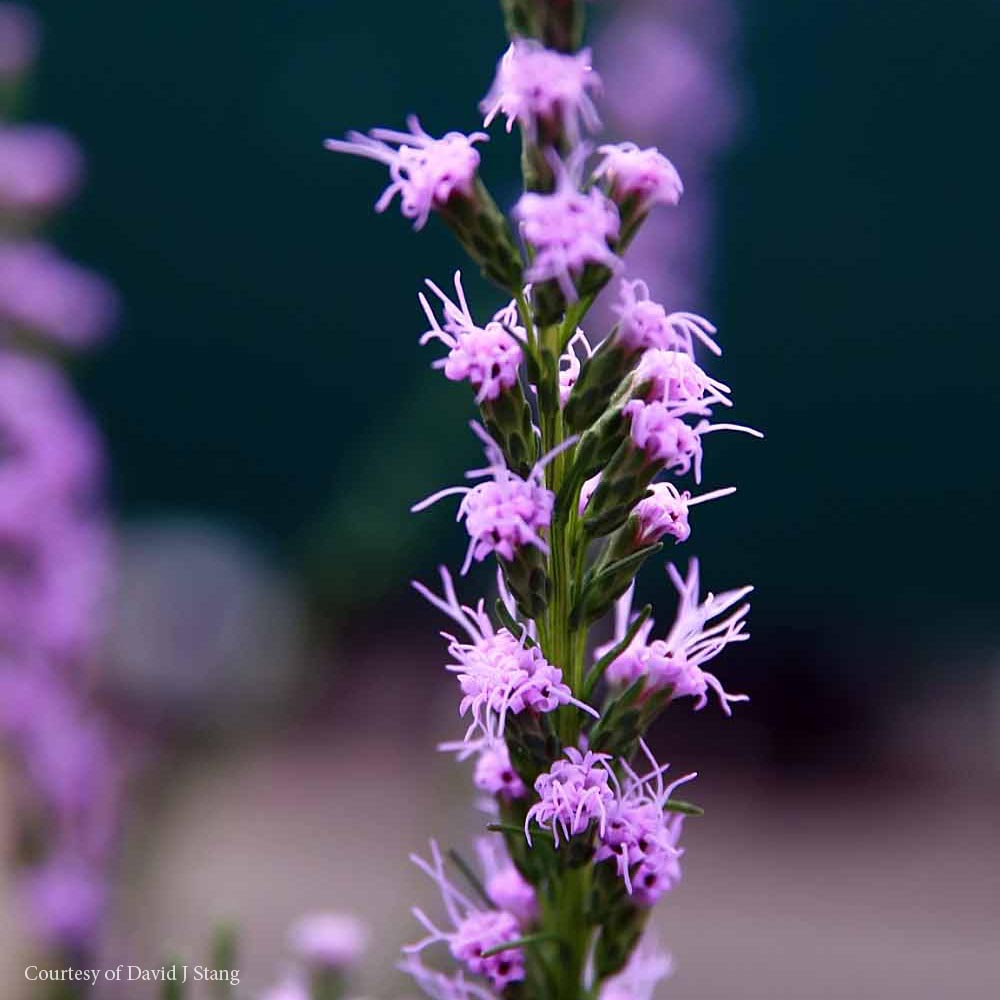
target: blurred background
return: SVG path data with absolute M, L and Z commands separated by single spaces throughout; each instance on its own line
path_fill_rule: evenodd
M 73 380 L 106 440 L 117 530 L 114 596 L 100 656 L 100 695 L 141 748 L 142 774 L 128 803 L 105 950 L 109 960 L 155 964 L 167 953 L 200 954 L 219 919 L 243 927 L 246 984 L 262 991 L 286 960 L 285 927 L 305 910 L 355 910 L 376 932 L 360 981 L 371 996 L 398 997 L 407 989 L 392 967 L 400 943 L 415 936 L 407 905 L 430 894 L 405 859 L 431 836 L 464 844 L 478 829 L 467 770 L 432 749 L 461 731 L 434 616 L 407 588 L 465 549 L 446 509 L 410 518 L 408 506 L 476 462 L 468 394 L 430 370 L 416 294 L 425 276 L 445 283 L 460 257 L 442 226 L 415 235 L 397 214 L 371 215 L 382 177 L 372 166 L 324 153 L 323 138 L 420 112 L 429 131 L 472 130 L 503 41 L 497 4 L 246 0 L 237 4 L 37 1 L 45 40 L 24 110 L 75 135 L 87 153 L 87 184 L 49 232 L 64 251 L 113 278 L 121 301 L 117 332 L 104 348 L 72 363 Z M 702 509 L 682 560 L 697 552 L 709 589 L 755 583 L 751 643 L 726 654 L 719 675 L 753 700 L 732 719 L 675 707 L 657 728 L 657 750 L 681 769 L 696 768 L 706 817 L 689 825 L 685 883 L 661 906 L 659 939 L 674 952 L 678 971 L 661 994 L 683 1000 L 774 997 L 933 1000 L 1000 996 L 1000 637 L 996 445 L 998 374 L 996 68 L 1000 7 L 994 0 L 809 3 L 787 0 L 612 0 L 593 5 L 595 64 L 606 80 L 608 135 L 656 144 L 680 166 L 689 194 L 636 249 L 636 269 L 670 307 L 710 314 L 726 351 L 717 373 L 735 388 L 739 419 L 766 430 L 766 442 L 712 440 L 708 486 L 739 485 L 737 497 Z M 0 994 L 21 997 L 28 934 L 11 884 L 0 923 Z M 483 169 L 501 200 L 512 201 L 518 150 L 497 130 Z M 670 613 L 663 569 L 652 567 L 642 587 Z M 493 290 L 469 279 L 478 309 L 499 305 Z

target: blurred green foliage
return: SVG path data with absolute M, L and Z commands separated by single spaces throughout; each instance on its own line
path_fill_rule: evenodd
M 325 154 L 320 140 L 354 126 L 397 123 L 417 109 L 430 129 L 472 128 L 502 40 L 498 5 L 455 0 L 353 4 L 324 0 L 84 4 L 56 0 L 38 5 L 49 29 L 34 110 L 76 132 L 90 154 L 92 173 L 85 195 L 63 224 L 64 245 L 117 280 L 129 310 L 120 337 L 85 371 L 84 385 L 111 439 L 119 501 L 126 512 L 178 507 L 207 510 L 247 524 L 307 553 L 316 580 L 341 603 L 372 600 L 461 546 L 445 510 L 410 519 L 407 506 L 438 485 L 456 482 L 477 450 L 463 423 L 468 397 L 427 369 L 434 352 L 415 343 L 424 323 L 414 298 L 424 274 L 445 282 L 460 258 L 441 226 L 415 236 L 397 214 L 370 215 L 382 177 L 371 165 Z M 767 442 L 713 438 L 706 463 L 708 485 L 739 484 L 738 497 L 698 509 L 694 542 L 713 588 L 755 579 L 774 623 L 791 612 L 817 622 L 849 611 L 859 623 L 989 611 L 993 602 L 994 513 L 999 472 L 986 428 L 996 423 L 999 306 L 993 285 L 997 225 L 995 81 L 1000 6 L 990 0 L 851 0 L 835 3 L 754 0 L 743 4 L 750 125 L 725 174 L 714 311 L 726 350 L 724 377 L 736 387 L 739 417 L 768 431 Z M 507 202 L 516 149 L 498 134 L 488 150 L 487 175 Z

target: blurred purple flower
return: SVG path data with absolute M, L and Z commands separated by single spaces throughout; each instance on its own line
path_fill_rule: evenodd
M 500 60 L 495 78 L 490 90 L 480 104 L 485 126 L 489 126 L 499 113 L 506 117 L 506 129 L 509 133 L 517 121 L 531 137 L 538 137 L 540 125 L 548 133 L 561 129 L 574 143 L 578 140 L 582 128 L 592 132 L 601 125 L 591 94 L 600 88 L 601 80 L 591 66 L 591 53 L 589 48 L 570 54 L 549 50 L 535 40 L 519 38 L 513 41 Z
M 91 421 L 78 404 L 60 371 L 43 361 L 0 349 L 0 638 L 6 646 L 34 648 L 62 662 L 84 659 L 101 635 L 102 610 L 109 588 L 111 544 L 100 501 L 104 462 L 102 446 Z
M 40 43 L 40 24 L 35 14 L 28 8 L 16 3 L 0 3 L 0 79 L 16 77 L 25 72 L 33 63 L 37 55 Z
M 476 848 L 483 871 L 485 888 L 488 896 L 498 907 L 511 913 L 517 918 L 523 928 L 529 928 L 537 919 L 540 911 L 535 889 L 520 873 L 500 845 L 497 838 L 480 837 L 476 842 Z
M 289 936 L 293 951 L 307 966 L 334 969 L 342 969 L 357 962 L 367 946 L 369 934 L 367 928 L 356 918 L 347 914 L 323 913 L 304 916 L 291 930 Z
M 76 192 L 83 172 L 83 157 L 78 145 L 64 132 L 54 127 L 41 125 L 23 125 L 0 128 L 0 213 L 36 212 L 50 210 L 62 204 Z
M 26 872 L 22 877 L 22 888 L 30 919 L 36 933 L 45 940 L 58 942 L 64 947 L 76 950 L 92 947 L 95 928 L 99 925 L 106 902 L 106 882 L 103 870 L 70 855 L 51 857 L 43 864 Z
M 740 125 L 743 100 L 734 66 L 734 52 L 738 25 L 732 0 L 674 0 L 669 6 L 643 0 L 622 0 L 594 45 L 602 68 L 608 118 L 615 130 L 633 137 L 639 144 L 659 147 L 675 161 L 693 194 L 668 218 L 654 215 L 647 220 L 631 248 L 629 267 L 632 272 L 645 274 L 663 300 L 675 305 L 704 300 L 716 210 L 713 178 L 719 159 L 735 141 Z
M 653 1000 L 657 984 L 670 975 L 673 967 L 672 959 L 668 954 L 661 952 L 645 940 L 633 953 L 623 971 L 606 982 L 601 990 L 599 1000 Z
M 108 867 L 116 836 L 126 760 L 107 721 L 83 685 L 101 635 L 110 569 L 110 532 L 103 503 L 104 455 L 101 439 L 59 368 L 51 360 L 17 350 L 24 334 L 76 349 L 93 343 L 108 331 L 118 308 L 115 293 L 101 277 L 64 259 L 43 242 L 0 238 L 0 736 L 19 765 L 19 809 L 24 827 L 36 834 L 29 866 L 19 874 L 29 924 L 48 948 L 85 952 L 95 946 L 106 900 Z M 54 127 L 0 126 L 0 217 L 19 233 L 41 213 L 56 208 L 74 193 L 82 172 L 82 155 L 73 141 Z M 0 3 L 0 78 L 22 73 L 34 57 L 38 31 L 33 15 L 14 5 Z
M 92 346 L 107 334 L 114 322 L 118 309 L 117 296 L 109 284 L 97 274 L 65 259 L 50 247 L 38 242 L 7 242 L 0 245 L 0 335 L 23 331 L 45 337 L 65 346 L 75 348 Z

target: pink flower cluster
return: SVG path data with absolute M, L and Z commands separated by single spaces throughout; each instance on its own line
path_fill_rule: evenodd
M 559 126 L 572 142 L 578 142 L 582 128 L 592 132 L 601 125 L 591 94 L 600 88 L 600 79 L 591 66 L 591 54 L 589 48 L 570 54 L 549 50 L 533 39 L 518 38 L 514 40 L 500 60 L 492 87 L 479 106 L 485 116 L 484 125 L 489 126 L 498 114 L 506 115 L 508 132 L 518 123 L 537 141 L 540 125 Z
M 699 341 L 715 355 L 722 353 L 713 337 L 717 330 L 708 320 L 690 313 L 668 314 L 663 306 L 651 298 L 648 287 L 644 281 L 621 281 L 618 303 L 611 308 L 619 320 L 619 338 L 631 349 L 647 349 L 682 350 L 693 357 L 695 340 Z
M 475 323 L 466 300 L 459 271 L 454 278 L 456 301 L 452 300 L 435 284 L 428 279 L 426 284 L 443 305 L 444 322 L 439 323 L 426 297 L 420 293 L 419 300 L 431 327 L 420 339 L 421 346 L 433 339 L 439 340 L 449 348 L 448 356 L 433 363 L 433 367 L 442 369 L 450 381 L 468 381 L 476 391 L 476 403 L 494 400 L 517 384 L 519 369 L 523 361 L 522 343 L 525 337 L 524 329 L 518 324 L 516 304 L 512 303 L 499 311 L 482 328 Z
M 430 945 L 440 942 L 446 943 L 451 953 L 468 971 L 486 978 L 495 990 L 501 991 L 511 984 L 523 980 L 525 975 L 524 954 L 520 947 L 512 947 L 490 956 L 483 953 L 521 937 L 520 923 L 514 914 L 500 908 L 485 909 L 475 904 L 450 881 L 445 871 L 443 858 L 436 842 L 431 841 L 431 861 L 412 854 L 411 860 L 435 882 L 440 892 L 451 927 L 447 929 L 438 928 L 420 908 L 414 908 L 414 914 L 428 932 L 428 936 L 403 950 L 413 956 Z
M 735 487 L 723 488 L 694 498 L 687 490 L 681 492 L 670 482 L 656 482 L 649 488 L 648 495 L 633 508 L 632 515 L 637 522 L 636 547 L 641 548 L 654 543 L 667 536 L 672 536 L 676 542 L 685 542 L 690 536 L 691 530 L 689 520 L 690 508 L 698 504 L 735 493 Z
M 474 608 L 459 603 L 450 574 L 441 566 L 444 597 L 439 597 L 417 581 L 413 585 L 420 594 L 463 627 L 470 641 L 464 642 L 449 633 L 442 633 L 449 643 L 448 652 L 456 660 L 445 668 L 457 675 L 463 696 L 459 708 L 461 717 L 471 713 L 472 721 L 464 739 L 468 743 L 478 731 L 487 742 L 477 770 L 478 780 L 511 798 L 520 797 L 522 785 L 511 767 L 506 748 L 500 749 L 508 716 L 527 712 L 546 714 L 566 704 L 572 704 L 588 712 L 594 711 L 574 698 L 559 669 L 547 661 L 536 643 L 527 632 L 517 638 L 505 628 L 494 630 L 482 601 Z
M 599 147 L 598 151 L 603 158 L 594 174 L 595 179 L 603 179 L 607 182 L 611 195 L 618 204 L 633 198 L 637 201 L 639 213 L 646 213 L 658 203 L 673 206 L 678 204 L 683 193 L 683 183 L 674 165 L 655 148 L 642 149 L 634 143 L 627 142 L 615 145 L 606 145 Z
M 623 266 L 612 248 L 620 233 L 620 219 L 616 206 L 595 187 L 585 192 L 579 189 L 571 168 L 557 163 L 557 185 L 552 193 L 545 194 L 530 192 L 523 194 L 512 212 L 519 225 L 522 237 L 534 252 L 533 261 L 524 275 L 531 282 L 555 281 L 568 302 L 578 299 L 576 281 L 588 265 L 603 266 L 616 273 Z
M 433 494 L 413 507 L 412 512 L 420 512 L 450 494 L 463 496 L 458 513 L 458 520 L 464 518 L 470 541 L 461 573 L 465 575 L 473 560 L 481 562 L 491 554 L 508 561 L 512 560 L 520 549 L 531 545 L 547 553 L 548 545 L 542 534 L 550 525 L 555 497 L 543 484 L 543 467 L 554 456 L 550 454 L 539 461 L 527 478 L 523 479 L 509 470 L 498 446 L 477 423 L 472 423 L 472 428 L 484 443 L 489 464 L 485 468 L 468 472 L 467 478 L 493 477 L 473 487 L 450 487 Z
M 384 212 L 398 193 L 400 197 L 402 214 L 413 221 L 415 230 L 423 228 L 432 211 L 444 208 L 456 193 L 471 195 L 480 162 L 480 156 L 474 145 L 489 138 L 483 133 L 478 132 L 467 135 L 457 132 L 450 132 L 440 138 L 434 138 L 424 130 L 416 116 L 407 118 L 408 133 L 382 128 L 372 129 L 367 135 L 354 131 L 348 133 L 346 140 L 326 140 L 325 147 L 330 151 L 346 153 L 378 161 L 388 166 L 391 182 L 376 203 L 376 211 Z
M 727 694 L 716 676 L 703 669 L 703 665 L 715 657 L 728 645 L 747 640 L 750 636 L 745 630 L 749 604 L 741 601 L 754 589 L 749 586 L 700 598 L 699 565 L 697 559 L 691 559 L 686 579 L 671 565 L 668 572 L 680 598 L 674 624 L 664 639 L 649 640 L 655 624 L 650 618 L 643 624 L 630 644 L 608 667 L 606 677 L 613 684 L 630 685 L 640 678 L 645 678 L 647 692 L 670 688 L 672 698 L 695 697 L 695 709 L 699 710 L 707 704 L 709 689 L 715 690 L 724 713 L 731 714 L 730 703 L 748 700 L 747 696 Z M 615 638 L 610 645 L 599 649 L 596 655 L 601 656 L 624 638 L 630 621 L 632 594 L 631 589 L 617 604 Z
M 535 791 L 539 799 L 528 812 L 525 822 L 525 835 L 531 844 L 530 826 L 535 823 L 553 835 L 555 846 L 587 831 L 592 823 L 597 822 L 599 834 L 603 836 L 608 818 L 608 811 L 615 799 L 617 782 L 610 765 L 611 755 L 585 751 L 570 747 L 565 750 L 565 759 L 558 759 L 546 773 L 539 776 L 535 784 Z

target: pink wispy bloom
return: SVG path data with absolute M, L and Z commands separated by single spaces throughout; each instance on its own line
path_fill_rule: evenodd
M 549 771 L 539 776 L 535 783 L 535 790 L 540 799 L 528 811 L 524 826 L 527 842 L 532 844 L 530 828 L 533 823 L 549 831 L 554 838 L 555 846 L 587 831 L 593 822 L 597 824 L 599 835 L 603 836 L 607 821 L 609 808 L 616 798 L 617 780 L 610 766 L 611 755 L 579 750 L 572 747 L 566 749 L 564 757 L 554 762 Z
M 594 173 L 595 180 L 606 180 L 613 198 L 620 204 L 629 199 L 636 199 L 639 213 L 647 213 L 655 204 L 677 205 L 683 193 L 683 183 L 674 165 L 654 147 L 642 149 L 634 143 L 627 142 L 614 145 L 603 145 L 597 149 L 602 158 Z
M 411 512 L 420 512 L 447 496 L 460 495 L 464 498 L 458 508 L 457 520 L 464 519 L 470 542 L 461 571 L 463 576 L 474 561 L 481 562 L 492 553 L 507 561 L 513 560 L 518 550 L 532 545 L 547 554 L 548 544 L 542 533 L 549 528 L 555 499 L 554 494 L 544 486 L 543 469 L 555 456 L 575 443 L 575 438 L 567 440 L 539 460 L 524 479 L 509 470 L 499 447 L 479 424 L 473 422 L 469 425 L 484 444 L 488 463 L 486 467 L 465 473 L 468 479 L 491 477 L 486 481 L 472 487 L 463 486 L 451 487 L 438 491 L 412 507 Z
M 701 483 L 703 451 L 701 437 L 706 434 L 717 431 L 736 431 L 760 438 L 764 435 L 750 427 L 728 423 L 711 423 L 704 419 L 692 427 L 678 416 L 678 406 L 656 400 L 649 402 L 634 398 L 622 409 L 629 422 L 629 433 L 635 447 L 644 451 L 651 461 L 661 462 L 667 470 L 684 476 L 693 470 L 696 483 Z M 700 412 L 696 405 L 688 408 L 686 412 Z
M 714 339 L 716 328 L 706 319 L 695 314 L 683 312 L 668 314 L 663 306 L 652 299 L 647 284 L 642 280 L 628 281 L 623 280 L 620 285 L 618 303 L 611 308 L 620 321 L 619 335 L 628 346 L 636 348 L 656 348 L 668 350 L 682 350 L 693 356 L 695 339 L 716 355 L 721 355 L 721 350 Z
M 694 697 L 696 711 L 707 705 L 709 688 L 715 692 L 725 714 L 731 715 L 730 703 L 749 701 L 749 696 L 728 694 L 716 676 L 702 668 L 730 644 L 747 640 L 746 619 L 750 606 L 744 599 L 754 588 L 748 586 L 700 598 L 699 563 L 692 557 L 686 578 L 672 564 L 666 568 L 679 596 L 679 604 L 673 625 L 664 639 L 649 640 L 655 624 L 652 619 L 645 621 L 631 643 L 608 667 L 606 677 L 612 684 L 630 685 L 640 678 L 645 678 L 647 692 L 671 688 L 671 698 Z M 594 652 L 598 659 L 624 638 L 630 622 L 633 591 L 631 587 L 616 605 L 615 638 L 607 645 Z
M 624 265 L 611 248 L 621 232 L 618 208 L 595 187 L 581 192 L 576 179 L 578 157 L 568 165 L 556 160 L 556 188 L 550 193 L 528 192 L 522 195 L 512 212 L 519 225 L 523 240 L 534 250 L 534 258 L 524 277 L 531 282 L 555 281 L 568 302 L 578 299 L 575 281 L 588 265 L 600 265 L 616 273 Z
M 450 573 L 440 567 L 444 596 L 440 597 L 418 582 L 412 584 L 418 592 L 464 629 L 470 641 L 464 642 L 448 632 L 442 633 L 449 643 L 448 652 L 456 660 L 445 668 L 456 674 L 463 694 L 459 708 L 460 716 L 471 714 L 471 723 L 465 737 L 467 744 L 479 731 L 491 747 L 502 739 L 508 716 L 527 711 L 543 715 L 569 703 L 595 716 L 596 711 L 574 698 L 559 669 L 548 662 L 526 632 L 517 638 L 505 628 L 494 630 L 482 600 L 473 608 L 459 604 Z M 494 757 L 485 767 L 502 767 L 496 776 L 485 770 L 481 774 L 484 783 L 507 776 L 502 757 Z M 513 773 L 509 779 L 500 783 L 502 790 L 519 791 L 519 781 Z
M 644 742 L 640 740 L 640 749 L 651 765 L 651 770 L 641 777 L 626 761 L 619 762 L 624 774 L 615 801 L 609 806 L 607 822 L 595 855 L 595 861 L 614 860 L 617 872 L 630 895 L 642 905 L 652 905 L 681 879 L 679 860 L 683 852 L 678 846 L 683 817 L 679 814 L 664 812 L 675 788 L 697 777 L 693 772 L 666 785 L 663 778 L 670 765 L 659 765 Z
M 591 66 L 591 53 L 588 48 L 569 54 L 550 50 L 534 39 L 519 38 L 514 40 L 499 62 L 495 79 L 489 91 L 480 104 L 480 108 L 485 116 L 484 125 L 488 127 L 499 113 L 506 116 L 506 128 L 509 133 L 518 121 L 531 137 L 537 140 L 542 130 L 539 126 L 559 126 L 571 142 L 578 142 L 582 128 L 593 132 L 601 125 L 591 94 L 600 89 L 600 78 Z
M 423 129 L 416 115 L 407 117 L 408 132 L 374 127 L 367 135 L 356 131 L 347 132 L 346 140 L 327 139 L 324 144 L 328 150 L 364 157 L 385 164 L 389 169 L 390 183 L 376 203 L 376 212 L 384 212 L 398 193 L 403 216 L 414 221 L 414 228 L 420 230 L 426 223 L 432 210 L 444 208 L 455 194 L 472 196 L 481 154 L 474 148 L 476 143 L 488 141 L 486 133 L 477 132 L 467 135 L 453 130 L 440 138 L 434 138 Z
M 690 536 L 689 512 L 692 506 L 729 495 L 737 491 L 734 486 L 713 491 L 693 498 L 689 491 L 680 491 L 671 483 L 663 481 L 652 484 L 649 488 L 650 495 L 641 500 L 633 509 L 632 514 L 637 523 L 635 545 L 640 548 L 654 543 L 667 536 L 672 536 L 678 543 L 686 541 Z
M 411 854 L 411 861 L 433 880 L 438 887 L 451 928 L 441 929 L 419 908 L 413 908 L 412 912 L 428 932 L 428 936 L 403 950 L 408 954 L 415 954 L 436 943 L 446 943 L 453 957 L 473 973 L 485 977 L 497 991 L 502 989 L 525 978 L 524 952 L 518 947 L 510 948 L 485 958 L 482 953 L 521 937 L 520 924 L 514 914 L 500 909 L 485 909 L 475 904 L 450 881 L 445 872 L 443 859 L 436 841 L 430 841 L 431 861 Z
M 710 376 L 696 364 L 687 352 L 654 348 L 644 353 L 636 369 L 636 382 L 646 386 L 645 397 L 646 401 L 657 401 L 685 413 L 695 412 L 708 414 L 712 405 L 732 406 L 729 387 Z
M 523 360 L 522 344 L 525 339 L 525 331 L 519 322 L 516 303 L 512 302 L 497 312 L 485 326 L 479 326 L 473 318 L 464 293 L 460 272 L 456 271 L 454 278 L 455 296 L 454 301 L 428 278 L 425 283 L 443 305 L 443 322 L 439 322 L 426 296 L 421 293 L 418 297 L 431 328 L 420 337 L 421 345 L 437 339 L 450 349 L 447 357 L 434 361 L 433 367 L 444 371 L 445 377 L 452 381 L 469 381 L 475 390 L 477 403 L 496 399 L 505 391 L 517 384 L 519 367 Z

